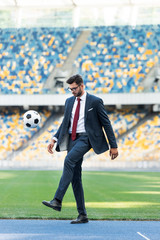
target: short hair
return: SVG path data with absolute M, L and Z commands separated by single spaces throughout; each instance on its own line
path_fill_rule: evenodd
M 75 82 L 77 85 L 83 84 L 83 80 L 81 76 L 78 74 L 71 76 L 66 82 L 67 84 L 71 84 Z

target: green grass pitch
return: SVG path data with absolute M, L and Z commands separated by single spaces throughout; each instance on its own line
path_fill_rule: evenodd
M 86 204 L 89 219 L 126 220 L 160 220 L 160 172 L 93 172 L 83 171 L 83 182 Z M 0 171 L 0 218 L 23 218 L 52 219 L 70 219 L 74 218 L 78 215 L 74 198 L 71 186 L 69 188 L 63 200 L 62 212 L 57 212 L 44 206 L 41 202 L 44 200 L 51 200 L 53 197 L 58 185 L 62 171 L 12 171 Z

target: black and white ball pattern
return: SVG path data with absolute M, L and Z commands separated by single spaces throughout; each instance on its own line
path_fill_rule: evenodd
M 30 128 L 36 128 L 39 124 L 41 120 L 40 114 L 36 111 L 34 110 L 30 110 L 26 112 L 23 116 L 23 118 L 24 126 Z

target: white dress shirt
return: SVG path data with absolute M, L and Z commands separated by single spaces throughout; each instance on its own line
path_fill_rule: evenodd
M 84 132 L 82 133 L 86 132 L 84 123 L 85 113 L 86 96 L 88 94 L 85 92 L 84 93 L 80 98 L 81 99 L 80 104 L 80 108 L 79 117 L 77 125 L 76 133 L 80 133 Z M 70 122 L 71 122 L 70 128 L 69 129 L 69 133 L 73 132 L 72 131 L 73 121 L 77 105 L 78 104 L 77 97 L 76 97 L 72 110 Z M 57 142 L 57 138 L 55 137 L 51 138 Z
M 79 117 L 77 125 L 76 133 L 80 133 L 84 132 L 82 133 L 86 132 L 84 123 L 85 111 L 86 95 L 87 95 L 85 91 L 84 94 L 79 98 L 81 99 L 80 104 L 80 108 Z M 73 121 L 76 109 L 78 103 L 77 96 L 76 98 L 72 109 L 71 118 L 70 120 L 71 124 L 69 129 L 69 133 L 73 132 L 72 131 Z

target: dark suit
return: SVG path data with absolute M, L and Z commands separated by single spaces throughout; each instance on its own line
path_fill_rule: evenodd
M 57 151 L 68 150 L 68 153 L 65 159 L 63 173 L 56 193 L 55 198 L 62 200 L 65 193 L 71 181 L 76 200 L 78 212 L 81 214 L 86 214 L 85 206 L 84 201 L 83 189 L 81 181 L 81 166 L 83 159 L 84 154 L 89 151 L 91 147 L 94 149 L 95 153 L 99 154 L 104 152 L 108 150 L 110 145 L 111 148 L 117 148 L 116 140 L 110 121 L 104 108 L 103 101 L 99 98 L 93 95 L 87 94 L 86 98 L 85 113 L 85 123 L 86 135 L 79 136 L 75 141 L 71 141 L 71 137 L 67 138 L 69 130 L 72 110 L 74 104 L 75 98 L 74 96 L 67 99 L 65 105 L 64 118 L 61 125 L 58 130 L 54 137 L 56 137 L 58 140 L 56 148 Z M 106 140 L 104 132 L 106 133 L 109 143 Z
M 108 150 L 109 148 L 108 144 L 105 137 L 102 127 L 104 128 L 106 134 L 110 144 L 111 148 L 117 148 L 116 140 L 115 137 L 110 121 L 104 108 L 103 101 L 99 98 L 93 95 L 87 93 L 86 99 L 85 114 L 85 128 L 90 141 L 91 145 L 95 152 L 95 153 L 100 154 Z M 60 146 L 63 142 L 64 137 L 68 134 L 68 130 L 70 125 L 70 121 L 71 115 L 72 110 L 75 99 L 74 95 L 73 97 L 67 99 L 65 104 L 65 108 L 64 117 L 63 121 L 55 136 L 58 140 L 56 150 L 60 152 Z

